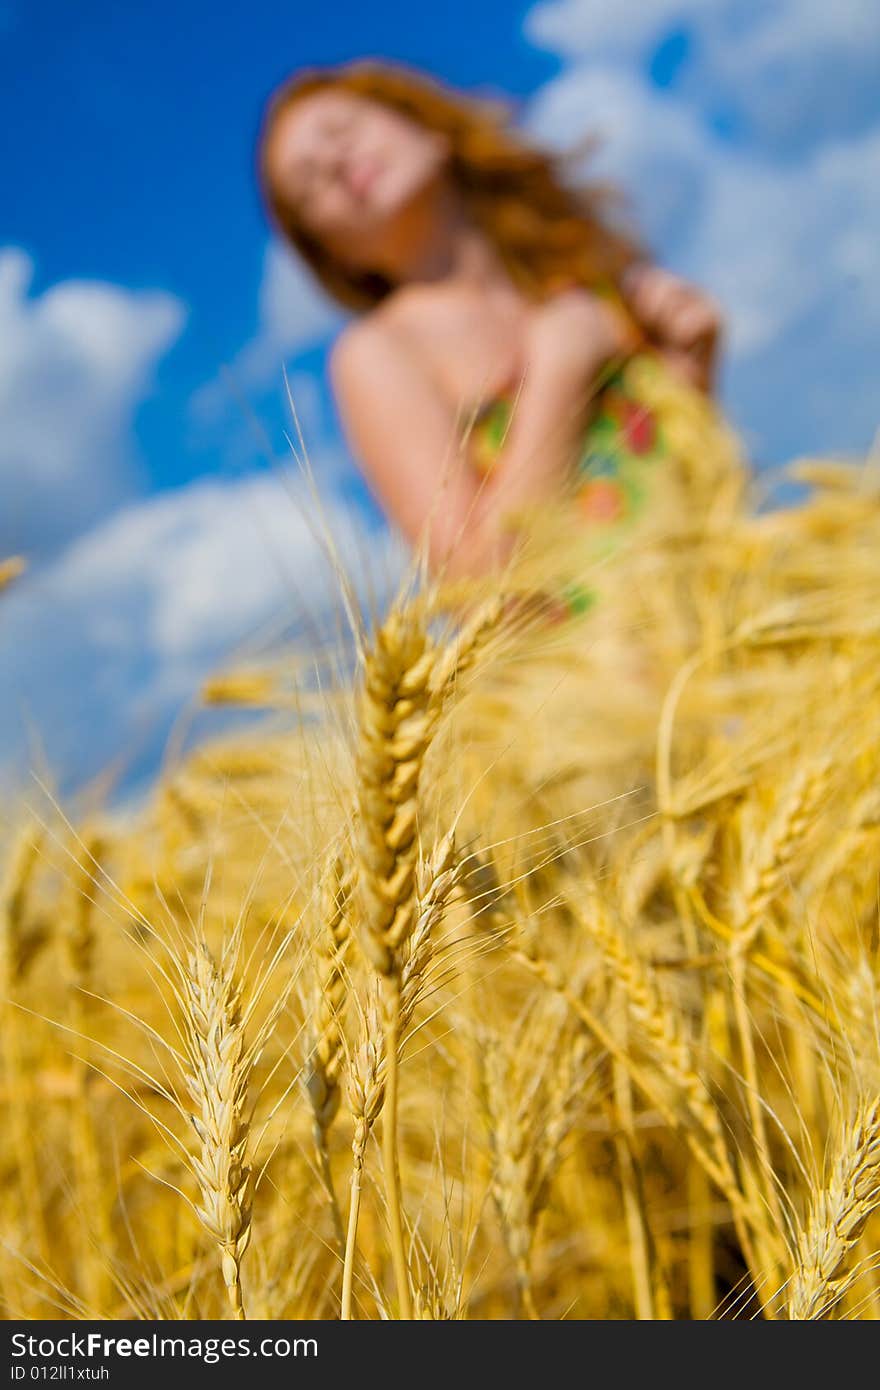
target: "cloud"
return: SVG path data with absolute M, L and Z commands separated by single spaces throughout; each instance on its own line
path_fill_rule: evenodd
M 877 120 L 877 81 L 880 70 L 880 9 L 873 0 L 779 0 L 773 6 L 726 2 L 694 8 L 694 22 L 698 38 L 692 70 L 686 69 L 682 92 L 701 102 L 707 110 L 725 110 L 741 125 L 743 137 L 760 141 L 766 152 L 783 158 L 861 131 Z
M 530 130 L 542 142 L 561 148 L 571 147 L 586 133 L 597 135 L 601 145 L 589 163 L 589 175 L 614 180 L 626 196 L 638 226 L 652 244 L 663 246 L 667 254 L 674 254 L 687 241 L 705 195 L 705 169 L 709 156 L 707 137 L 689 109 L 655 91 L 627 68 L 579 62 L 542 87 L 528 108 L 527 120 Z
M 621 63 L 642 71 L 672 34 L 683 40 L 675 87 L 710 120 L 721 118 L 739 130 L 740 137 L 760 141 L 766 151 L 787 156 L 821 142 L 863 130 L 877 119 L 877 73 L 880 68 L 880 7 L 872 0 L 776 0 L 771 6 L 760 0 L 619 0 L 614 6 L 591 0 L 546 0 L 528 12 L 525 28 L 532 41 L 577 61 Z
M 259 292 L 260 341 L 265 351 L 280 351 L 290 354 L 329 336 L 342 320 L 342 312 L 324 292 L 292 251 L 277 242 L 269 242 L 265 253 L 262 279 Z
M 232 659 L 245 642 L 255 647 L 272 633 L 319 627 L 339 612 L 339 589 L 303 479 L 274 473 L 225 484 L 204 481 L 123 509 L 72 545 L 59 559 L 5 594 L 0 615 L 0 665 L 5 671 L 0 693 L 0 763 L 6 762 L 10 776 L 21 775 L 22 747 L 43 748 L 53 775 L 66 788 L 118 758 L 150 772 L 174 715 L 218 664 Z M 343 501 L 330 497 L 323 503 L 329 530 L 349 572 L 363 593 L 370 583 L 380 591 L 402 564 L 402 548 L 384 532 L 367 535 L 363 518 Z
M 134 413 L 150 386 L 155 363 L 181 330 L 184 309 L 170 294 L 139 294 L 106 284 L 65 281 L 36 296 L 28 295 L 34 267 L 24 253 L 7 249 L 0 264 L 0 554 L 27 551 L 30 573 L 5 595 L 0 616 L 0 771 L 13 781 L 43 757 L 61 788 L 72 788 L 112 761 L 126 764 L 128 784 L 153 774 L 172 720 L 211 672 L 261 637 L 339 618 L 339 587 L 322 543 L 314 498 L 281 444 L 285 469 L 254 474 L 254 421 L 233 416 L 241 402 L 225 377 L 209 384 L 193 407 L 193 423 L 205 438 L 213 426 L 225 465 L 248 471 L 233 482 L 202 481 L 152 498 L 133 500 L 142 484 L 131 437 Z M 402 551 L 352 484 L 352 467 L 338 443 L 326 444 L 323 401 L 313 372 L 292 370 L 290 384 L 331 535 L 361 590 L 382 587 L 402 565 Z M 232 363 L 233 387 L 258 392 L 273 383 L 280 393 L 284 360 L 328 337 L 339 318 L 284 249 L 272 244 L 266 252 L 259 298 L 259 332 Z M 282 425 L 294 432 L 285 404 Z
M 880 250 L 875 232 L 880 225 L 880 125 L 877 130 L 855 141 L 826 146 L 794 167 L 779 168 L 757 160 L 732 158 L 707 171 L 708 195 L 703 216 L 693 237 L 692 262 L 697 272 L 709 277 L 731 309 L 738 352 L 745 354 L 769 347 L 781 334 L 812 318 L 819 309 L 830 314 L 835 304 L 859 291 L 853 330 L 870 323 L 880 331 Z M 871 364 L 859 363 L 860 373 Z M 837 336 L 838 348 L 847 341 Z
M 32 558 L 44 556 L 136 490 L 139 469 L 130 434 L 135 410 L 149 389 L 155 364 L 181 332 L 185 310 L 173 296 L 158 292 L 136 293 L 107 283 L 70 280 L 56 284 L 34 298 L 28 295 L 34 268 L 23 250 L 10 248 L 0 251 L 0 518 L 0 554 L 25 550 Z
M 527 115 L 537 137 L 563 147 L 592 130 L 605 142 L 592 168 L 630 192 L 636 217 L 658 259 L 712 289 L 726 309 L 729 355 L 725 384 L 727 404 L 763 460 L 780 461 L 792 452 L 865 449 L 878 425 L 874 362 L 880 324 L 880 105 L 872 88 L 872 120 L 844 133 L 834 105 L 816 91 L 799 151 L 784 141 L 780 112 L 790 97 L 799 111 L 803 73 L 813 72 L 820 51 L 840 80 L 847 58 L 857 87 L 864 70 L 858 44 L 870 50 L 880 11 L 857 0 L 845 0 L 839 9 L 806 2 L 795 9 L 784 0 L 771 14 L 787 16 L 787 30 L 769 22 L 766 7 L 718 0 L 699 5 L 666 0 L 614 6 L 614 24 L 608 7 L 573 0 L 556 0 L 532 10 L 526 30 L 543 42 L 556 42 L 570 61 L 536 96 Z M 684 76 L 665 89 L 652 83 L 647 58 L 679 25 L 691 24 L 694 34 Z M 734 141 L 715 119 L 725 80 L 740 101 L 744 122 Z M 780 34 L 786 34 L 790 51 L 776 78 L 766 65 L 757 80 L 754 69 L 781 47 Z M 776 116 L 762 102 L 777 103 Z
M 660 0 L 620 0 L 614 5 L 602 4 L 592 0 L 545 0 L 528 11 L 524 26 L 526 35 L 532 42 L 570 58 L 591 58 L 599 54 L 606 59 L 639 57 L 651 46 L 657 43 L 674 22 L 692 19 L 695 11 L 720 9 L 716 0 Z
M 294 253 L 277 241 L 270 241 L 265 251 L 258 297 L 258 328 L 255 336 L 244 345 L 220 376 L 208 382 L 193 395 L 191 407 L 195 422 L 203 424 L 215 423 L 228 413 L 235 389 L 247 395 L 280 381 L 284 364 L 302 352 L 329 340 L 342 321 L 342 313 L 323 291 Z

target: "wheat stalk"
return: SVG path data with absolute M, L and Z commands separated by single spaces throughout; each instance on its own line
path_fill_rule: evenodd
M 350 1209 L 344 1256 L 342 1318 L 351 1317 L 352 1282 L 365 1154 L 368 1138 L 386 1103 L 389 1069 L 387 1048 L 392 1037 L 387 1027 L 387 1005 L 382 1011 L 382 1022 L 375 1004 L 371 1001 L 364 1015 L 362 1040 L 350 1066 L 349 1083 L 350 1106 L 354 1124 Z M 454 837 L 451 833 L 441 839 L 429 861 L 420 863 L 417 870 L 417 919 L 400 966 L 398 1002 L 398 1027 L 393 1037 L 397 1050 L 401 1051 L 424 985 L 425 975 L 432 957 L 433 937 L 442 921 L 446 907 L 460 879 L 462 862 L 456 857 Z
M 411 1320 L 412 1313 L 401 1204 L 397 1132 L 401 986 L 404 951 L 415 924 L 417 908 L 416 880 L 419 789 L 424 759 L 435 728 L 439 706 L 430 682 L 437 657 L 418 614 L 395 606 L 382 626 L 366 659 L 360 704 L 358 749 L 359 877 L 365 920 L 364 944 L 371 962 L 383 981 L 386 1070 L 386 1088 L 383 1139 L 384 1173 L 393 1258 L 401 1318 Z
M 306 1085 L 313 1115 L 315 1139 L 323 1181 L 330 1206 L 340 1250 L 344 1248 L 345 1238 L 331 1171 L 328 1136 L 341 1102 L 341 1076 L 345 1060 L 345 1042 L 343 1020 L 347 991 L 347 957 L 351 935 L 347 908 L 350 889 L 343 859 L 334 851 L 321 880 L 321 928 L 317 942 L 317 994 L 313 1016 L 314 1038 L 310 1053 Z
M 77 872 L 73 880 L 73 902 L 67 918 L 64 940 L 70 983 L 70 1016 L 72 1029 L 87 1051 L 75 1058 L 73 1065 L 73 1102 L 71 1124 L 74 1161 L 83 1208 L 89 1212 L 89 1224 L 106 1260 L 114 1245 L 114 1233 L 102 1178 L 102 1158 L 93 1114 L 92 1083 L 94 1078 L 89 1061 L 90 1044 L 86 1028 L 93 1001 L 96 946 L 94 920 L 97 895 L 102 874 L 101 861 L 107 850 L 106 838 L 95 831 L 80 836 Z M 88 1287 L 93 1308 L 101 1308 L 107 1293 L 106 1267 L 98 1261 L 89 1264 Z
M 81 838 L 81 852 L 78 863 L 78 872 L 74 882 L 74 902 L 66 925 L 65 942 L 67 960 L 71 984 L 78 992 L 91 988 L 95 953 L 94 908 L 101 877 L 101 860 L 107 849 L 106 838 L 98 833 L 89 833 Z
M 694 1062 L 689 1043 L 682 1034 L 679 1019 L 665 999 L 649 966 L 631 954 L 609 923 L 598 895 L 594 891 L 590 898 L 593 910 L 587 913 L 572 905 L 576 917 L 593 937 L 621 987 L 630 1012 L 651 1041 L 654 1064 L 651 1070 L 669 1080 L 683 1102 L 684 1126 L 681 1111 L 670 1108 L 652 1078 L 615 1039 L 607 1027 L 566 984 L 557 967 L 528 952 L 520 952 L 518 958 L 561 995 L 609 1053 L 625 1066 L 634 1081 L 660 1110 L 671 1127 L 684 1130 L 684 1138 L 691 1151 L 728 1200 L 740 1244 L 753 1272 L 759 1297 L 762 1281 L 748 1225 L 756 1219 L 742 1192 L 731 1163 L 717 1110 L 708 1096 L 704 1082 Z
M 0 1034 L 6 1082 L 11 1094 L 23 1079 L 23 1058 L 21 1020 L 15 1005 L 15 995 L 48 933 L 42 925 L 29 926 L 28 897 L 43 845 L 42 831 L 28 823 L 17 837 L 0 882 L 0 1000 L 4 1007 L 4 1026 Z M 51 1250 L 41 1194 L 42 1184 L 27 1103 L 14 1103 L 9 1108 L 13 1143 L 27 1218 L 31 1225 L 36 1248 L 42 1260 L 48 1264 Z
M 7 992 L 22 983 L 49 936 L 48 926 L 42 915 L 31 911 L 29 900 L 35 874 L 43 852 L 45 834 L 38 826 L 28 823 L 17 836 L 7 859 L 0 885 L 0 971 Z
M 352 1313 L 353 1279 L 366 1148 L 372 1129 L 382 1110 L 386 1092 L 386 1041 L 377 1009 L 371 1001 L 363 1017 L 363 1037 L 352 1059 L 349 1074 L 349 1098 L 354 1127 L 352 1142 L 352 1162 L 349 1213 L 344 1255 L 341 1306 L 341 1320 L 350 1320 Z
M 731 949 L 732 994 L 753 1138 L 758 1160 L 763 1196 L 778 1231 L 783 1229 L 783 1218 L 773 1170 L 763 1106 L 761 1102 L 759 1072 L 747 995 L 747 956 L 760 932 L 767 910 L 778 895 L 788 871 L 814 819 L 829 782 L 831 763 L 826 756 L 796 769 L 772 822 L 747 865 Z M 770 1263 L 774 1279 L 778 1276 L 779 1263 L 775 1254 L 771 1253 Z

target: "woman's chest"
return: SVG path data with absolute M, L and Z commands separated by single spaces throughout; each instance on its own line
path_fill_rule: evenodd
M 415 348 L 443 395 L 454 409 L 466 408 L 495 397 L 517 382 L 524 368 L 526 330 L 533 307 L 515 292 L 496 294 L 469 289 L 465 292 L 448 291 L 414 297 L 401 306 L 406 328 Z

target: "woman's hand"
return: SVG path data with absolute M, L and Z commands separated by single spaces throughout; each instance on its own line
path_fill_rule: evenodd
M 641 264 L 628 268 L 622 279 L 622 289 L 633 312 L 671 366 L 692 384 L 705 391 L 712 389 L 722 331 L 722 319 L 719 307 L 708 294 L 667 271 L 653 265 Z
M 636 337 L 624 314 L 612 303 L 582 288 L 572 288 L 555 294 L 532 311 L 525 335 L 526 367 L 549 377 L 580 381 L 586 389 L 593 374 L 614 357 L 625 356 L 637 347 Z

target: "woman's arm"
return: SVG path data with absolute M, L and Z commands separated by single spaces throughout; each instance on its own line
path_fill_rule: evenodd
M 344 430 L 352 450 L 382 508 L 413 545 L 425 544 L 431 569 L 446 565 L 449 574 L 470 572 L 477 563 L 477 546 L 468 528 L 480 482 L 458 446 L 455 416 L 405 334 L 379 317 L 358 321 L 341 333 L 330 359 L 331 378 Z
M 554 296 L 533 311 L 525 343 L 522 384 L 509 434 L 477 503 L 477 516 L 501 518 L 506 512 L 558 495 L 581 445 L 584 429 L 594 404 L 598 375 L 609 360 L 624 357 L 637 346 L 628 322 L 611 303 L 582 289 L 573 289 Z
M 624 320 L 611 306 L 583 290 L 571 290 L 555 297 L 533 311 L 525 343 L 522 387 L 508 437 L 488 480 L 476 473 L 456 443 L 456 417 L 403 332 L 378 317 L 355 324 L 342 335 L 331 357 L 331 374 L 346 435 L 383 507 L 413 544 L 426 543 L 430 567 L 451 577 L 481 573 L 502 564 L 516 539 L 504 522 L 508 512 L 554 494 L 569 471 L 591 404 L 591 385 L 604 362 L 629 347 Z

